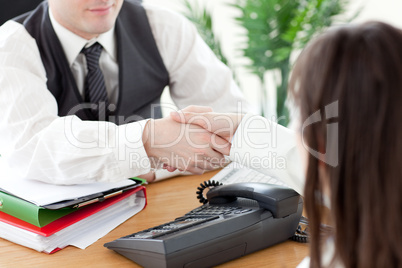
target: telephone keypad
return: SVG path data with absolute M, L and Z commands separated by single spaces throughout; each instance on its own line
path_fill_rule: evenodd
M 226 215 L 234 213 L 235 214 L 239 214 L 251 211 L 253 209 L 244 209 L 240 207 L 219 206 L 210 205 L 208 206 L 203 206 L 193 210 L 186 214 L 187 215 L 196 215 L 200 216 L 205 215 Z
M 130 235 L 125 237 L 126 238 L 148 239 L 152 239 L 160 236 L 165 235 L 172 233 L 203 223 L 219 218 L 218 216 L 209 216 L 207 217 L 182 217 L 178 218 L 173 221 L 164 224 L 136 233 Z
M 222 215 L 230 215 L 228 214 L 236 215 L 246 213 L 254 210 L 250 208 L 244 208 L 236 206 L 228 206 L 208 205 L 204 205 L 193 210 L 181 217 L 177 218 L 173 221 L 167 223 L 126 236 L 125 238 L 148 239 L 153 239 L 165 235 L 180 231 L 187 228 L 191 227 L 210 221 L 217 219 Z

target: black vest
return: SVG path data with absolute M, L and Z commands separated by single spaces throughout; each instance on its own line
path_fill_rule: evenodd
M 116 110 L 110 113 L 108 120 L 120 124 L 136 121 L 149 117 L 161 118 L 160 97 L 164 88 L 169 82 L 169 75 L 165 67 L 156 45 L 145 11 L 141 5 L 132 1 L 125 0 L 116 22 L 115 29 L 117 44 L 117 52 L 119 71 L 119 96 Z M 61 44 L 51 24 L 48 12 L 48 4 L 46 0 L 34 10 L 14 19 L 23 24 L 32 37 L 36 40 L 47 75 L 47 87 L 57 100 L 58 106 L 58 115 L 62 116 L 74 114 L 84 120 L 95 120 L 80 94 Z

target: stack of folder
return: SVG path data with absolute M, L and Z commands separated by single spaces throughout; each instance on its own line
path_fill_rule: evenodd
M 70 245 L 83 249 L 90 245 L 144 208 L 146 204 L 146 194 L 143 181 L 135 179 L 116 183 L 100 183 L 68 186 L 52 185 L 36 181 L 23 179 L 11 179 L 0 178 L 0 237 L 21 245 L 46 253 L 53 253 Z

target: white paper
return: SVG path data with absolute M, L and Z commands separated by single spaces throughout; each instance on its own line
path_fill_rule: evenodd
M 142 191 L 131 195 L 117 203 L 98 212 L 48 237 L 33 233 L 6 223 L 0 222 L 0 237 L 21 245 L 34 249 L 41 252 L 49 253 L 58 248 L 62 248 L 71 245 L 84 249 L 95 242 L 125 221 L 142 210 L 144 208 L 146 200 Z
M 42 182 L 14 176 L 0 156 L 0 188 L 14 195 L 40 206 L 46 205 L 65 200 L 73 199 L 97 193 L 106 191 L 113 188 L 122 187 L 135 184 L 133 180 L 128 179 L 123 181 L 110 183 L 100 182 L 90 184 L 70 185 L 55 185 Z

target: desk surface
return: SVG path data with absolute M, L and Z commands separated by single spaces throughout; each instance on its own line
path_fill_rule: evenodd
M 129 234 L 143 230 L 172 220 L 199 206 L 195 192 L 200 183 L 214 175 L 216 171 L 199 176 L 187 176 L 174 178 L 148 185 L 147 188 L 148 204 L 145 209 L 122 224 L 108 234 L 86 249 L 82 250 L 71 246 L 51 255 L 40 253 L 28 248 L 23 247 L 0 238 L 0 267 L 114 267 L 140 267 L 128 259 L 104 247 L 103 244 Z M 291 241 L 287 241 L 280 244 L 242 257 L 219 266 L 220 268 L 229 267 L 295 267 L 308 253 L 308 245 Z

